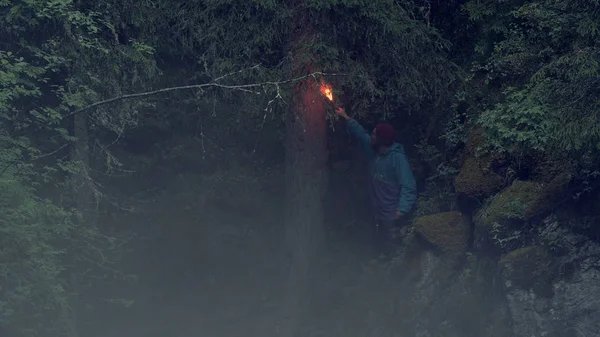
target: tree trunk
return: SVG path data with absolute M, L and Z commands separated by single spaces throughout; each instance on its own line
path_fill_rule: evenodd
M 73 136 L 77 138 L 75 145 L 72 152 L 72 160 L 77 163 L 78 169 L 73 178 L 73 196 L 77 210 L 81 213 L 85 220 L 89 220 L 90 211 L 94 203 L 94 198 L 89 179 L 89 166 L 90 162 L 89 155 L 89 141 L 88 118 L 86 113 L 74 115 L 74 121 Z
M 90 209 L 93 204 L 94 198 L 89 180 L 89 141 L 88 118 L 86 114 L 73 115 L 73 136 L 77 138 L 71 152 L 71 160 L 76 163 L 77 169 L 73 177 L 71 177 L 72 185 L 72 196 L 74 205 L 81 216 L 80 220 L 84 226 L 92 222 Z M 69 275 L 70 290 L 69 303 L 69 308 L 63 308 L 63 315 L 68 327 L 68 337 L 79 337 L 78 321 L 77 316 L 78 301 L 77 257 L 69 256 L 71 268 Z
M 326 104 L 319 91 L 318 84 L 315 80 L 309 78 L 297 86 L 294 93 L 292 109 L 286 120 L 286 195 L 285 206 L 286 246 L 289 259 L 287 281 L 284 296 L 284 324 L 280 336 L 291 337 L 298 334 L 298 322 L 302 320 L 307 305 L 309 272 L 313 260 L 320 247 L 323 236 L 324 207 L 323 202 L 327 181 L 327 165 Z M 302 27 L 299 35 L 295 36 L 292 49 L 294 71 L 297 75 L 311 72 L 316 70 L 314 65 L 304 61 L 315 37 L 308 25 L 300 25 L 298 21 L 296 27 Z

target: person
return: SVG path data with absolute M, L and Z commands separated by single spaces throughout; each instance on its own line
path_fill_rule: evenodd
M 390 124 L 384 123 L 377 124 L 370 136 L 363 127 L 354 119 L 349 116 L 342 107 L 337 107 L 336 112 L 347 121 L 349 131 L 358 141 L 369 162 L 370 186 L 370 193 L 376 220 L 374 228 L 375 243 L 378 249 L 383 255 L 388 256 L 392 253 L 395 245 L 394 233 L 401 223 L 406 221 L 407 215 L 411 212 L 416 199 L 416 182 L 405 153 L 403 146 L 395 141 L 396 137 L 396 131 Z

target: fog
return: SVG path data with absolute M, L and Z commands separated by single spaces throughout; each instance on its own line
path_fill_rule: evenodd
M 181 137 L 169 142 L 157 142 L 143 154 L 122 151 L 121 157 L 138 173 L 112 179 L 111 189 L 122 207 L 113 207 L 99 216 L 98 222 L 105 232 L 121 239 L 115 247 L 117 261 L 104 275 L 105 279 L 90 290 L 95 304 L 87 306 L 78 316 L 83 323 L 82 336 L 98 337 L 211 336 L 279 336 L 285 285 L 287 281 L 284 206 L 284 172 L 279 164 L 237 166 L 207 171 L 189 164 L 201 149 L 201 143 Z M 397 241 L 397 251 L 392 260 L 378 259 L 378 248 L 374 244 L 369 226 L 374 226 L 367 186 L 366 163 L 352 143 L 347 143 L 347 157 L 331 165 L 325 206 L 324 237 L 310 269 L 307 294 L 299 320 L 300 336 L 376 336 L 417 335 L 426 329 L 422 324 L 438 324 L 437 331 L 451 324 L 446 320 L 463 318 L 466 322 L 452 322 L 457 333 L 475 319 L 481 310 L 489 310 L 494 299 L 477 298 L 486 292 L 460 288 L 472 285 L 473 280 L 459 281 L 461 267 L 447 266 L 442 254 L 414 236 L 410 221 Z M 139 157 L 155 157 L 155 149 L 163 147 L 178 148 L 177 152 L 150 165 Z M 488 312 L 483 313 L 479 326 L 487 325 Z M 473 270 L 477 277 L 484 278 L 479 270 Z

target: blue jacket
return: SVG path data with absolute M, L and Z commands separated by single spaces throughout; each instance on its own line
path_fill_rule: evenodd
M 379 154 L 372 148 L 370 136 L 362 126 L 355 119 L 349 119 L 348 124 L 349 131 L 358 141 L 360 146 L 368 157 L 371 186 L 371 196 L 375 210 L 377 219 L 387 220 L 394 219 L 397 210 L 405 214 L 411 211 L 416 199 L 416 183 L 411 169 L 402 145 L 394 142 L 386 153 Z

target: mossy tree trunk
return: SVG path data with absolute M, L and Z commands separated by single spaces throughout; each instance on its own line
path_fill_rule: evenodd
M 286 121 L 286 201 L 285 205 L 286 247 L 289 259 L 287 279 L 284 297 L 284 325 L 280 335 L 290 337 L 298 334 L 299 321 L 304 317 L 308 295 L 308 284 L 310 267 L 319 249 L 323 234 L 324 209 L 323 200 L 327 183 L 327 172 L 326 165 L 327 155 L 326 112 L 325 102 L 319 92 L 318 83 L 313 79 L 307 79 L 296 87 L 293 96 L 293 103 Z M 311 47 L 317 37 L 307 13 L 299 13 L 294 21 L 296 29 L 292 43 L 293 71 L 296 75 L 309 73 L 318 69 L 309 56 Z

